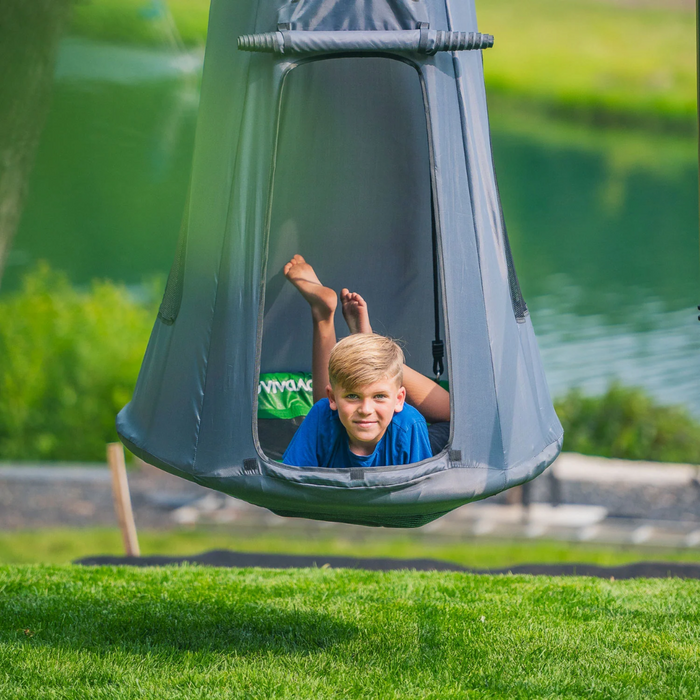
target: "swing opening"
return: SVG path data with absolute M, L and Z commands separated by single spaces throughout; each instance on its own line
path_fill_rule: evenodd
M 283 266 L 298 252 L 313 266 L 323 284 L 337 291 L 344 287 L 361 294 L 367 302 L 374 331 L 394 338 L 402 345 L 408 366 L 427 376 L 447 379 L 444 318 L 440 273 L 440 248 L 431 178 L 431 151 L 424 90 L 418 68 L 402 58 L 386 55 L 362 56 L 344 55 L 299 61 L 287 71 L 281 91 L 265 260 L 263 301 L 258 343 L 260 360 L 254 433 L 265 457 L 278 461 L 311 406 L 312 321 L 308 304 L 282 273 Z M 349 334 L 339 305 L 334 318 L 338 340 Z

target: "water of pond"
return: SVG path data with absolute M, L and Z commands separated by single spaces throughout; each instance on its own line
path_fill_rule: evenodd
M 698 302 L 697 173 L 694 139 L 566 126 L 492 107 L 494 155 L 517 269 L 538 337 L 552 393 L 557 396 L 573 385 L 598 394 L 613 379 L 645 387 L 663 402 L 684 403 L 700 417 L 700 326 L 693 311 Z M 100 276 L 136 285 L 154 274 L 166 275 L 172 259 L 189 176 L 197 108 L 201 57 L 65 40 L 60 56 L 52 107 L 32 177 L 30 195 L 3 284 L 3 292 L 16 288 L 22 275 L 37 259 L 45 259 L 80 284 Z

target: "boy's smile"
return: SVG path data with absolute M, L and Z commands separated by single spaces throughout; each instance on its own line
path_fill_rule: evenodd
M 347 390 L 339 385 L 334 388 L 328 385 L 327 392 L 331 409 L 338 411 L 339 418 L 347 433 L 351 452 L 360 456 L 371 455 L 392 421 L 394 413 L 400 412 L 403 408 L 406 393 L 404 386 L 398 386 L 395 379 L 383 379 L 368 385 L 352 390 Z

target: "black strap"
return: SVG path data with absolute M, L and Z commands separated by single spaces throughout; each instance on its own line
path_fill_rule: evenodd
M 433 367 L 433 372 L 436 378 L 435 381 L 439 382 L 440 378 L 444 373 L 444 344 L 440 336 L 440 312 L 439 289 L 439 268 L 434 200 L 431 191 L 432 233 L 433 284 L 434 306 L 434 322 L 435 338 L 432 343 Z

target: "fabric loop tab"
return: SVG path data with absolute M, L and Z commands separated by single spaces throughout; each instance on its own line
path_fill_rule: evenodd
M 421 53 L 428 53 L 429 31 L 430 23 L 421 22 L 416 26 L 420 32 L 419 51 Z

